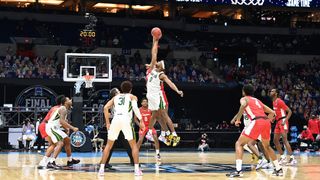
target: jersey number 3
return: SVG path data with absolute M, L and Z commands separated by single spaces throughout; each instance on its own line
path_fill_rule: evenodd
M 120 100 L 118 104 L 119 105 L 124 105 L 125 101 L 125 97 L 120 97 L 119 100 Z

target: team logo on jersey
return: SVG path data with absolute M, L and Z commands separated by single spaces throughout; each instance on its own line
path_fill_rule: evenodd
M 73 132 L 70 136 L 72 146 L 76 147 L 77 148 L 81 147 L 85 144 L 86 140 L 86 137 L 84 133 L 80 131 L 76 132 Z

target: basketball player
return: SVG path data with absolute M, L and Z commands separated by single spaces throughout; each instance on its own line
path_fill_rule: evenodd
M 132 151 L 128 142 L 125 138 L 123 132 L 120 132 L 119 136 L 118 137 L 117 141 L 122 144 L 122 145 L 126 150 L 127 153 L 130 160 L 130 163 L 133 167 L 134 165 L 134 161 L 132 155 Z M 109 155 L 105 164 L 105 168 L 109 170 L 114 171 L 115 170 L 110 163 L 111 158 L 113 153 L 114 147 L 110 149 Z M 117 95 L 120 94 L 120 90 L 117 88 L 113 88 L 110 90 L 110 94 L 109 99 L 111 99 Z M 109 119 L 113 119 L 114 113 L 114 108 L 111 108 L 110 112 L 111 112 Z M 101 163 L 102 162 L 98 163 L 101 164 Z
M 169 86 L 170 88 L 176 92 L 182 97 L 183 97 L 183 92 L 179 90 L 176 86 L 163 72 L 165 68 L 164 61 L 157 62 L 158 46 L 158 42 L 159 40 L 154 37 L 153 38 L 153 42 L 152 53 L 151 51 L 152 56 L 150 65 L 149 70 L 148 68 L 149 73 L 147 73 L 147 95 L 149 108 L 152 112 L 152 116 L 149 125 L 149 134 L 152 134 L 152 130 L 156 121 L 156 119 L 165 119 L 167 123 L 168 121 L 168 117 L 165 109 L 166 105 L 166 103 L 164 100 L 163 92 L 161 90 L 161 82 L 166 82 Z M 180 140 L 180 136 L 179 138 L 174 130 L 172 133 L 173 146 L 176 146 Z
M 236 153 L 236 171 L 225 175 L 229 177 L 243 177 L 242 168 L 243 146 L 249 142 L 253 140 L 257 140 L 260 135 L 261 137 L 261 141 L 265 149 L 272 160 L 275 168 L 273 174 L 277 176 L 283 176 L 283 172 L 282 168 L 279 164 L 274 151 L 270 146 L 270 135 L 271 125 L 270 121 L 274 119 L 275 114 L 274 111 L 265 105 L 259 100 L 251 96 L 254 94 L 254 89 L 252 85 L 245 85 L 242 90 L 243 97 L 239 100 L 241 105 L 237 114 L 233 119 L 237 127 L 241 123 L 240 119 L 244 112 L 246 113 L 251 121 L 248 127 L 241 134 L 235 145 Z M 267 117 L 265 113 L 269 114 Z
M 172 121 L 169 115 L 168 114 L 169 104 L 164 88 L 164 84 L 162 80 L 161 83 L 161 89 L 163 97 L 163 99 L 166 105 L 165 108 L 164 120 L 163 118 L 158 118 L 157 120 L 159 123 L 161 127 L 161 133 L 158 139 L 164 143 L 168 146 L 173 145 L 174 147 L 179 143 L 180 139 L 179 135 L 178 137 L 177 135 L 173 144 L 172 143 L 172 141 L 174 137 L 173 135 L 177 133 L 176 132 Z M 148 132 L 146 136 L 146 138 L 152 141 L 154 141 L 152 136 L 153 135 Z M 150 70 L 150 64 L 146 64 L 147 74 L 146 72 L 147 77 L 148 75 L 151 71 Z M 169 129 L 170 127 L 170 131 Z
M 142 116 L 142 121 L 138 122 L 136 115 L 135 118 L 135 123 L 141 127 L 139 131 L 139 139 L 137 143 L 137 146 L 139 150 L 140 148 L 145 136 L 149 129 L 144 127 L 148 127 L 151 117 L 151 110 L 148 109 L 148 100 L 145 98 L 144 97 L 141 101 L 141 106 L 139 109 Z M 153 127 L 152 132 L 152 133 L 155 145 L 156 153 L 156 160 L 157 164 L 161 164 L 160 147 L 158 139 L 156 130 Z M 140 123 L 143 123 L 143 125 L 140 125 Z
M 40 132 L 42 137 L 49 142 L 49 146 L 46 151 L 45 155 L 39 164 L 40 167 L 57 168 L 59 167 L 55 164 L 55 160 L 60 152 L 63 145 L 65 145 L 65 150 L 67 154 L 68 159 L 67 166 L 70 166 L 74 164 L 78 164 L 81 160 L 73 159 L 71 153 L 71 147 L 70 138 L 60 129 L 62 125 L 68 132 L 70 127 L 74 132 L 78 131 L 78 128 L 74 127 L 67 123 L 66 118 L 67 109 L 71 109 L 72 101 L 63 95 L 61 95 L 56 98 L 57 105 L 51 108 L 39 127 Z M 53 142 L 57 140 L 56 136 L 60 139 L 59 136 L 64 137 L 63 142 L 60 140 L 57 142 Z M 47 127 L 49 126 L 52 128 L 51 133 L 47 133 Z M 49 158 L 53 152 L 53 158 Z M 55 132 L 58 131 L 61 135 Z M 53 134 L 54 138 L 51 138 Z M 57 150 L 55 148 L 58 146 Z
M 132 88 L 132 83 L 128 81 L 124 81 L 121 85 L 121 89 L 122 93 L 117 95 L 107 102 L 104 108 L 104 112 L 105 116 L 106 126 L 108 130 L 108 139 L 107 144 L 103 152 L 102 158 L 100 163 L 99 175 L 103 176 L 104 174 L 105 164 L 109 156 L 110 151 L 113 146 L 114 142 L 118 137 L 120 131 L 122 131 L 125 136 L 125 139 L 127 139 L 132 150 L 132 155 L 134 160 L 135 174 L 137 176 L 142 176 L 142 172 L 139 167 L 139 151 L 136 145 L 135 139 L 133 137 L 133 131 L 131 126 L 132 114 L 132 110 L 139 120 L 141 121 L 141 115 L 139 110 L 137 106 L 137 97 L 131 94 Z M 109 117 L 110 115 L 109 111 L 112 107 L 114 110 L 114 116 L 110 125 Z
M 244 150 L 248 151 L 251 155 L 253 160 L 257 158 L 258 158 L 258 162 L 256 167 L 256 171 L 257 170 L 261 168 L 268 168 L 273 166 L 270 163 L 269 157 L 265 150 L 264 150 L 263 146 L 261 142 L 261 137 L 258 137 L 258 140 L 252 140 L 248 142 L 249 143 L 243 146 Z M 243 115 L 243 119 L 244 127 L 243 131 L 245 131 L 248 127 L 251 121 L 247 114 L 244 111 Z M 235 120 L 234 118 L 231 122 L 231 124 L 235 124 Z M 263 156 L 259 153 L 259 149 L 261 150 L 264 156 Z
M 282 145 L 280 143 L 280 139 L 282 136 L 283 143 L 285 146 L 287 151 L 290 156 L 289 163 L 288 161 L 287 165 L 293 165 L 297 163 L 293 155 L 293 153 L 290 145 L 287 139 L 287 135 L 289 126 L 289 122 L 288 122 L 292 114 L 292 112 L 290 108 L 285 104 L 283 100 L 282 100 L 278 97 L 279 93 L 280 92 L 276 89 L 272 89 L 270 92 L 270 97 L 272 98 L 273 104 L 273 108 L 276 114 L 276 125 L 274 131 L 274 139 L 273 141 L 275 145 L 277 150 L 281 156 L 279 162 L 281 164 L 287 163 L 286 159 L 286 155 L 284 155 L 284 153 L 282 149 Z

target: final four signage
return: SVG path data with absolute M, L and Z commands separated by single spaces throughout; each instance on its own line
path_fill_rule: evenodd
M 38 85 L 39 86 L 32 86 L 27 88 L 22 91 L 16 99 L 15 104 L 16 107 L 25 107 L 29 108 L 31 107 L 46 108 L 55 105 L 55 97 L 57 96 L 55 92 L 52 90 L 46 87 Z
M 177 2 L 192 3 L 197 3 L 216 4 L 225 4 L 234 5 L 253 6 L 269 6 L 288 7 L 299 7 L 310 8 L 308 7 L 315 8 L 319 8 L 320 6 L 320 0 L 176 0 Z

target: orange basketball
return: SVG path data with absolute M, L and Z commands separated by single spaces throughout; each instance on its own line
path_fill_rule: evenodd
M 151 31 L 151 35 L 157 39 L 159 40 L 161 38 L 162 34 L 161 29 L 157 27 L 154 27 Z

